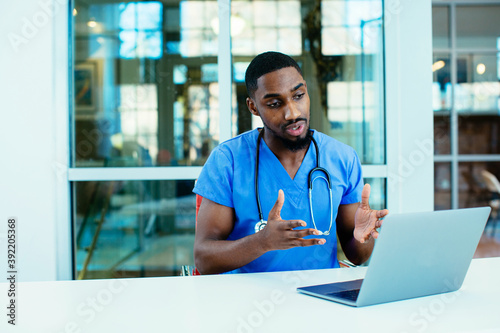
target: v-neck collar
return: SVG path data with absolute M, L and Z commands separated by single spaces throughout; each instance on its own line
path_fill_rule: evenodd
M 308 173 L 316 166 L 316 153 L 314 147 L 314 143 L 311 142 L 299 168 L 296 173 L 294 179 L 292 179 L 277 157 L 267 145 L 267 143 L 262 138 L 260 145 L 260 155 L 259 168 L 261 168 L 269 170 L 285 193 L 285 199 L 286 201 L 290 200 L 294 205 L 298 207 L 304 191 L 307 190 Z M 313 129 L 313 136 L 315 135 L 315 131 Z

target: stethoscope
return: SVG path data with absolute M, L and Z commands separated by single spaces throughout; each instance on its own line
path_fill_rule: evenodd
M 325 180 L 327 184 L 329 189 L 330 205 L 330 226 L 328 231 L 323 232 L 318 230 L 320 235 L 328 236 L 331 230 L 333 221 L 333 203 L 332 190 L 329 172 L 325 168 L 320 167 L 319 158 L 319 151 L 318 146 L 314 138 L 311 135 L 311 139 L 315 147 L 316 153 L 316 167 L 311 170 L 308 175 L 308 195 L 310 208 L 310 212 L 313 224 L 315 229 L 317 230 L 314 218 L 312 203 L 312 195 L 313 183 L 316 179 L 320 178 Z M 259 134 L 257 141 L 255 174 L 254 185 L 255 189 L 257 206 L 260 220 L 256 223 L 255 228 L 256 233 L 265 228 L 267 221 L 263 219 L 263 215 L 261 207 L 259 194 L 258 189 L 259 158 L 260 146 L 260 142 L 264 133 L 264 129 L 262 129 Z M 326 177 L 322 176 L 319 176 L 313 179 L 312 178 L 312 174 L 317 171 L 323 172 Z

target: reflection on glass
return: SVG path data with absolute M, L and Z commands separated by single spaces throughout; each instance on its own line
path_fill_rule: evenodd
M 466 163 L 459 163 L 459 207 L 462 208 L 488 206 L 489 202 L 492 198 L 492 193 L 487 189 L 485 181 L 481 173 L 483 170 L 487 170 L 499 179 L 500 179 L 500 162 L 468 162 Z
M 210 151 L 215 147 L 209 143 L 214 139 L 217 139 L 219 113 L 218 110 L 218 97 L 219 91 L 217 82 L 206 85 L 194 85 L 189 87 L 187 100 L 188 108 L 191 112 L 190 119 L 190 125 L 187 131 L 183 131 L 184 143 L 188 142 L 189 151 L 188 156 L 189 160 L 195 160 L 200 156 L 208 156 Z
M 364 53 L 370 54 L 380 52 L 380 29 L 382 21 L 382 3 L 378 1 L 322 1 L 321 5 L 322 23 L 322 53 L 329 55 L 352 55 Z
M 231 8 L 232 17 L 231 22 L 232 48 L 232 54 L 236 56 L 249 56 L 256 55 L 263 52 L 273 50 L 285 53 L 291 56 L 302 54 L 301 16 L 300 12 L 301 2 L 296 0 L 292 1 L 232 1 Z
M 500 154 L 500 139 L 499 135 L 500 123 L 500 115 L 477 115 L 471 114 L 469 115 L 461 115 L 458 119 L 458 136 L 459 154 Z
M 121 129 L 121 133 L 114 134 L 111 138 L 112 145 L 116 150 L 121 152 L 121 157 L 116 156 L 112 159 L 112 163 L 116 163 L 119 159 L 124 160 L 128 159 L 130 161 L 124 165 L 134 166 L 135 162 L 140 166 L 153 166 L 156 162 L 156 158 L 158 154 L 157 130 L 158 126 L 158 118 L 157 87 L 153 84 L 145 84 L 143 85 L 122 85 L 119 87 L 120 91 L 120 120 L 119 125 Z
M 250 63 L 251 62 L 235 62 L 233 65 L 233 81 L 239 83 L 244 83 L 245 81 L 245 74 L 246 70 Z
M 184 57 L 209 56 L 209 55 L 216 56 L 218 44 L 218 24 L 217 1 L 181 1 L 179 5 L 180 9 L 180 21 L 181 29 L 180 54 Z
M 500 34 L 500 7 L 497 3 L 496 5 L 466 6 L 457 5 L 456 10 L 457 42 L 457 48 L 480 48 L 497 49 L 497 41 Z
M 145 57 L 152 58 L 160 58 L 162 54 L 162 37 L 161 33 L 162 25 L 162 4 L 159 2 L 149 2 L 145 3 L 122 3 L 118 5 L 119 15 L 119 38 L 121 42 L 119 54 L 121 58 L 141 58 Z
M 241 17 L 246 23 L 240 34 L 232 34 L 233 68 L 233 81 L 236 85 L 237 125 L 237 134 L 262 125 L 258 119 L 249 115 L 245 101 L 247 95 L 244 86 L 244 72 L 250 60 L 260 52 L 268 50 L 279 51 L 293 56 L 302 68 L 311 100 L 311 127 L 327 134 L 355 148 L 363 164 L 378 164 L 385 163 L 383 78 L 382 1 L 322 1 L 317 3 L 292 1 L 234 1 L 231 6 L 232 14 Z
M 386 197 L 386 178 L 365 178 L 364 181 L 365 184 L 370 184 L 371 189 L 370 196 L 370 208 L 378 210 L 385 209 L 387 208 Z
M 193 265 L 193 254 L 195 219 L 195 195 L 191 192 L 194 185 L 193 180 L 178 180 L 176 181 L 149 181 L 77 182 L 73 184 L 75 203 L 74 219 L 75 223 L 76 265 L 77 277 L 85 279 L 119 277 L 162 276 L 179 275 L 181 265 Z
M 219 142 L 218 69 L 217 61 L 218 31 L 214 30 L 214 20 L 217 16 L 218 7 L 216 1 L 183 1 L 167 4 L 155 1 L 113 3 L 77 1 L 75 3 L 76 13 L 73 17 L 75 23 L 74 120 L 73 145 L 74 167 L 121 167 L 203 165 L 211 150 Z
M 450 116 L 448 112 L 447 114 L 441 115 L 435 114 L 434 119 L 434 155 L 446 155 L 451 153 Z
M 173 83 L 176 84 L 185 84 L 187 80 L 187 73 L 188 69 L 186 65 L 175 65 L 173 69 Z
M 326 107 L 327 120 L 330 127 L 326 132 L 335 138 L 352 146 L 357 151 L 363 164 L 380 164 L 385 162 L 384 133 L 383 86 L 383 78 L 382 3 L 377 1 L 322 1 L 322 52 L 330 57 L 312 55 L 317 64 L 317 69 L 323 73 L 315 79 L 327 86 L 323 93 L 320 84 L 320 96 L 326 96 L 324 103 Z M 330 66 L 322 64 L 330 62 Z M 337 72 L 338 76 L 331 74 Z
M 451 64 L 449 55 L 434 55 L 432 68 L 433 74 L 433 111 L 446 110 L 451 110 L 451 99 L 452 95 L 450 69 L 451 71 Z
M 500 53 L 496 54 L 480 54 L 460 55 L 457 61 L 457 71 L 458 83 L 455 90 L 455 106 L 458 112 L 463 113 L 468 113 L 472 112 L 476 113 L 497 114 L 500 110 L 500 77 L 498 72 L 499 68 L 498 65 L 500 57 Z
M 442 210 L 451 209 L 451 163 L 435 163 L 434 172 L 434 210 Z
M 432 26 L 433 44 L 433 48 L 446 48 L 450 47 L 450 41 L 449 18 L 449 6 L 432 6 Z

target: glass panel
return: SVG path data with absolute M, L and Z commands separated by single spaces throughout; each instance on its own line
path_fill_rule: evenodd
M 484 169 L 492 174 L 498 179 L 500 179 L 500 162 L 464 162 L 459 164 L 459 207 L 462 208 L 485 206 L 490 205 L 490 200 L 494 199 L 493 195 L 487 188 L 486 183 L 481 173 Z
M 434 201 L 435 199 L 434 208 L 436 210 L 442 210 L 451 209 L 451 163 L 435 163 L 434 174 Z
M 195 195 L 191 192 L 194 185 L 194 180 L 179 180 L 175 181 L 124 181 L 102 182 L 89 181 L 73 183 L 75 203 L 74 218 L 75 223 L 76 265 L 77 276 L 87 279 L 96 278 L 156 276 L 179 275 L 181 265 L 194 265 L 193 253 L 195 220 Z
M 500 109 L 500 86 L 498 68 L 499 55 L 495 54 L 484 55 L 476 54 L 462 55 L 458 58 L 458 82 L 455 92 L 455 106 L 460 115 L 458 119 L 459 129 L 459 154 L 496 154 L 500 153 L 499 141 Z
M 449 14 L 449 6 L 432 6 L 432 18 L 433 40 L 433 48 L 446 48 L 450 47 Z
M 450 110 L 451 108 L 452 89 L 451 80 L 451 67 L 450 56 L 447 54 L 438 54 L 433 56 L 433 64 L 432 68 L 433 74 L 433 111 L 446 110 Z
M 219 142 L 219 121 L 217 56 L 218 42 L 217 1 L 182 1 L 165 3 L 154 1 L 116 3 L 102 0 L 90 3 L 82 0 L 76 0 L 74 16 L 75 30 L 74 114 L 73 149 L 73 167 L 117 167 L 203 165 L 210 152 Z
M 500 162 L 469 162 L 467 163 L 459 163 L 459 207 L 462 208 L 488 206 L 492 206 L 492 211 L 477 249 L 474 257 L 492 257 L 500 255 L 499 247 L 500 243 L 499 232 L 500 224 L 498 223 L 500 219 L 499 213 L 500 195 L 497 190 L 492 191 L 488 186 L 489 181 L 481 174 L 485 170 L 491 173 L 493 178 L 500 179 Z
M 457 112 L 464 113 L 498 114 L 500 110 L 500 75 L 499 71 L 500 53 L 496 54 L 478 54 L 460 55 L 457 60 L 457 86 L 455 90 L 455 105 Z
M 446 155 L 451 153 L 451 149 L 450 118 L 449 112 L 444 113 L 446 114 L 441 115 L 435 114 L 434 117 L 434 155 Z
M 480 6 L 457 6 L 456 11 L 457 39 L 457 48 L 481 48 L 498 49 L 498 41 L 500 37 L 500 5 L 482 5 Z
M 234 113 L 237 117 L 234 135 L 262 125 L 258 118 L 250 115 L 245 102 L 247 94 L 244 82 L 244 74 L 250 60 L 259 53 L 270 50 L 279 51 L 294 57 L 301 66 L 308 88 L 311 101 L 311 127 L 329 135 L 355 148 L 363 164 L 383 164 L 385 160 L 385 140 L 383 66 L 382 0 L 360 1 L 333 1 L 324 0 L 319 3 L 294 1 L 240 1 L 236 0 L 231 2 L 232 18 L 239 21 L 238 33 L 232 28 L 233 80 L 235 84 L 236 101 Z
M 302 51 L 302 46 L 300 1 L 233 1 L 231 5 L 232 14 L 231 21 L 232 49 L 232 54 L 236 56 L 252 56 L 266 51 L 273 50 L 293 55 L 300 55 Z
M 459 154 L 500 154 L 500 115 L 466 115 L 458 117 Z
M 371 189 L 370 196 L 370 201 L 369 199 L 370 207 L 373 209 L 379 210 L 387 208 L 386 197 L 386 178 L 365 178 L 364 181 L 365 184 L 370 184 Z
M 487 223 L 482 237 L 480 241 L 474 257 L 479 258 L 500 256 L 500 240 L 499 236 L 500 222 L 499 208 L 500 202 L 500 195 L 495 185 L 493 191 L 491 187 L 493 181 L 500 179 L 500 162 L 474 162 L 470 163 L 459 163 L 460 177 L 460 190 L 459 194 L 460 202 L 460 207 L 492 206 L 492 210 Z M 481 173 L 485 170 L 490 173 L 490 177 L 486 177 Z

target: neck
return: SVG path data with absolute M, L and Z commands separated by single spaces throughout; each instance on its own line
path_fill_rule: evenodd
M 269 148 L 279 160 L 291 178 L 294 179 L 295 176 L 309 148 L 311 139 L 307 136 L 307 143 L 303 145 L 300 149 L 295 150 L 288 147 L 287 146 L 283 139 L 274 135 L 269 130 L 265 131 L 263 127 L 261 135 Z

